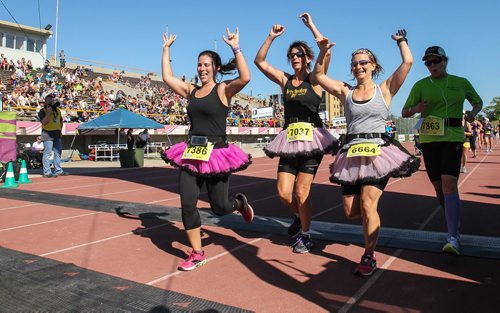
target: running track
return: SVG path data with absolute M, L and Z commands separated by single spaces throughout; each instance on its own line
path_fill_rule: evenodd
M 461 230 L 463 236 L 465 256 L 451 257 L 439 253 L 445 233 L 444 214 L 437 204 L 423 168 L 410 178 L 391 180 L 380 202 L 379 210 L 382 222 L 382 234 L 377 255 L 380 270 L 370 278 L 353 276 L 352 271 L 363 251 L 359 222 L 346 220 L 342 212 L 340 188 L 328 182 L 328 166 L 333 158 L 325 156 L 311 192 L 314 208 L 313 234 L 315 246 L 309 254 L 299 255 L 291 253 L 290 240 L 285 234 L 291 215 L 276 197 L 276 177 L 277 159 L 255 158 L 249 169 L 231 177 L 231 194 L 244 191 L 257 214 L 253 224 L 246 225 L 237 214 L 221 218 L 210 215 L 205 192 L 198 204 L 202 211 L 205 250 L 209 258 L 208 264 L 191 272 L 179 272 L 176 268 L 189 249 L 182 227 L 177 190 L 177 171 L 170 167 L 111 170 L 50 179 L 34 178 L 34 182 L 15 189 L 0 189 L 0 304 L 0 312 L 42 311 L 199 312 L 424 312 L 498 312 L 496 298 L 500 292 L 500 272 L 497 267 L 500 256 L 500 187 L 498 177 L 500 166 L 500 145 L 495 141 L 494 152 L 487 154 L 482 149 L 476 159 L 469 159 L 467 174 L 462 174 L 459 181 L 463 210 Z

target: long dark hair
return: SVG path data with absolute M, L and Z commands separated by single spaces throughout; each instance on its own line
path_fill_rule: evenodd
M 221 58 L 219 54 L 217 52 L 210 50 L 206 50 L 201 52 L 198 56 L 198 58 L 199 58 L 204 55 L 208 56 L 212 59 L 214 72 L 215 73 L 217 68 L 220 68 L 218 72 L 218 73 L 222 75 L 233 74 L 235 69 L 237 68 L 236 60 L 233 58 L 227 63 L 226 64 L 222 64 Z M 215 74 L 214 73 L 214 81 L 215 81 Z

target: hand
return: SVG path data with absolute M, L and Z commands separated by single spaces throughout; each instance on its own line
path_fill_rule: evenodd
M 427 106 L 427 103 L 424 101 L 423 101 L 419 103 L 413 108 L 413 112 L 416 113 L 420 113 L 424 112 Z
M 278 24 L 276 24 L 272 26 L 269 36 L 273 38 L 273 39 L 281 35 L 285 32 L 286 28 L 282 25 Z
M 169 34 L 171 35 L 164 34 L 163 37 L 163 43 L 164 41 L 163 47 L 169 47 L 173 44 L 176 39 L 176 35 Z
M 322 37 L 316 40 L 318 46 L 320 50 L 325 51 L 329 50 L 329 49 L 337 44 L 330 42 L 328 38 L 326 37 Z
M 314 24 L 312 18 L 312 17 L 309 13 L 305 12 L 301 14 L 300 13 L 299 17 L 305 25 L 306 27 L 311 28 Z
M 391 36 L 393 40 L 397 41 L 397 40 L 402 38 L 406 38 L 407 33 L 405 29 L 401 29 L 397 31 L 396 34 L 394 34 Z
M 229 28 L 226 28 L 227 35 L 227 39 L 223 34 L 223 39 L 231 48 L 235 48 L 238 47 L 239 41 L 239 31 L 237 27 L 235 33 L 230 32 Z

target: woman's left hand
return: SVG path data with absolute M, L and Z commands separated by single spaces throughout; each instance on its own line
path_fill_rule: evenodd
M 239 43 L 239 31 L 237 27 L 236 30 L 234 33 L 230 32 L 229 28 L 226 28 L 227 34 L 227 38 L 223 34 L 223 40 L 232 48 L 237 48 Z
M 406 38 L 407 33 L 405 29 L 401 29 L 397 31 L 396 34 L 394 34 L 391 36 L 393 40 L 397 41 L 399 39 Z

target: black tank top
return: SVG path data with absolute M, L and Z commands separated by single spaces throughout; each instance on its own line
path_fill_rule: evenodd
M 308 74 L 303 82 L 297 87 L 292 86 L 293 75 L 289 77 L 284 89 L 284 101 L 285 123 L 284 128 L 287 128 L 288 124 L 295 122 L 308 122 L 313 123 L 315 127 L 322 127 L 323 125 L 322 121 L 319 115 L 319 106 L 321 102 L 321 97 L 317 95 L 315 91 L 314 91 L 310 82 L 310 74 Z
M 210 93 L 204 97 L 200 98 L 195 98 L 195 92 L 197 88 L 192 91 L 187 109 L 187 113 L 191 124 L 189 132 L 189 135 L 208 136 L 226 136 L 226 119 L 228 114 L 229 108 L 222 103 L 217 93 L 218 84 L 216 84 Z

